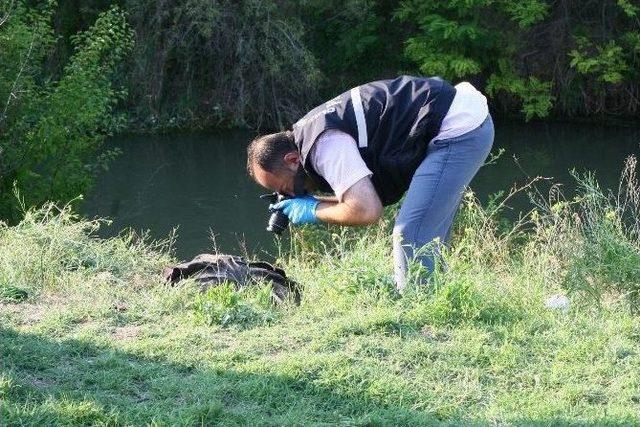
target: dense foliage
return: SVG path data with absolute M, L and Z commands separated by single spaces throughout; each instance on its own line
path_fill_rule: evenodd
M 65 0 L 55 20 L 62 34 L 73 34 L 93 20 L 97 13 L 115 2 L 129 12 L 129 20 L 136 33 L 135 53 L 130 59 L 127 77 L 132 125 L 148 127 L 243 125 L 283 128 L 312 105 L 364 81 L 394 76 L 400 73 L 440 75 L 453 81 L 469 80 L 489 95 L 495 113 L 525 118 L 559 116 L 638 117 L 640 105 L 640 7 L 630 0 L 579 1 L 509 0 L 456 0 L 441 2 L 418 0 L 278 0 L 256 1 L 202 0 L 153 2 L 146 0 Z
M 258 126 L 262 124 L 283 127 L 296 118 L 301 108 L 315 98 L 317 71 L 314 58 L 301 41 L 302 29 L 296 20 L 285 17 L 273 1 L 256 0 L 234 1 L 225 0 L 207 1 L 188 1 L 172 0 L 160 2 L 149 0 L 130 0 L 123 2 L 130 13 L 130 21 L 136 32 L 136 46 L 130 67 L 129 81 L 134 116 L 148 125 L 184 126 L 195 120 L 212 125 L 227 124 L 245 126 Z
M 390 76 L 402 72 L 442 76 L 452 81 L 469 80 L 490 95 L 493 109 L 503 115 L 514 115 L 521 111 L 524 118 L 544 117 L 550 114 L 565 116 L 608 115 L 637 116 L 640 105 L 640 87 L 638 82 L 640 63 L 640 7 L 627 0 L 584 1 L 502 0 L 462 0 L 442 1 L 406 0 L 400 1 L 378 0 L 308 0 L 297 10 L 310 28 L 306 36 L 317 55 L 331 93 L 370 79 Z
M 49 200 L 68 200 L 83 192 L 90 183 L 97 169 L 104 165 L 112 153 L 97 154 L 104 135 L 120 127 L 122 122 L 113 112 L 116 102 L 125 95 L 112 85 L 112 76 L 132 45 L 132 35 L 122 11 L 114 7 L 100 14 L 91 27 L 69 38 L 74 51 L 61 65 L 59 72 L 54 73 L 47 64 L 58 37 L 52 26 L 52 19 L 57 6 L 55 2 L 45 2 L 39 7 L 27 7 L 24 2 L 8 2 L 4 1 L 0 13 L 0 99 L 2 103 L 0 115 L 0 218 L 16 218 L 19 207 L 17 198 L 12 195 L 14 188 L 19 190 L 21 201 L 30 206 Z

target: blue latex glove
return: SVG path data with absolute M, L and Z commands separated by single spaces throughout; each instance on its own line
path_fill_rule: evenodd
M 270 206 L 270 208 L 276 210 L 280 208 L 293 224 L 297 225 L 302 224 L 317 223 L 318 221 L 315 212 L 319 201 L 314 197 L 309 195 L 307 196 L 287 199 Z

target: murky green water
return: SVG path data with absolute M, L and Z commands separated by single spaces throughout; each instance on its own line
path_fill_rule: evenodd
M 112 225 L 103 231 L 103 235 L 115 234 L 126 227 L 149 231 L 154 238 L 166 238 L 174 227 L 178 227 L 176 246 L 177 257 L 189 258 L 196 254 L 216 249 L 229 253 L 256 253 L 264 258 L 262 251 L 273 253 L 275 249 L 273 236 L 264 230 L 267 217 L 266 204 L 257 198 L 263 191 L 248 178 L 245 169 L 245 148 L 253 133 L 235 131 L 220 133 L 194 134 L 178 134 L 166 136 L 123 136 L 113 138 L 109 144 L 120 148 L 122 153 L 86 197 L 83 209 L 84 215 L 106 217 L 113 220 Z M 528 176 L 544 175 L 566 185 L 570 193 L 573 181 L 568 170 L 593 171 L 603 187 L 616 188 L 624 159 L 640 151 L 640 128 L 607 127 L 581 124 L 513 124 L 497 123 L 494 152 L 501 147 L 506 151 L 496 164 L 482 168 L 470 186 L 485 200 L 488 194 L 507 189 L 515 182 L 526 182 Z M 527 208 L 524 196 L 512 204 L 515 210 Z

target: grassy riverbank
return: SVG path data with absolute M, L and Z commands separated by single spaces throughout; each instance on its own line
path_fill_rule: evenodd
M 640 423 L 640 324 L 637 317 L 637 293 L 640 288 L 639 192 L 630 162 L 618 198 L 605 198 L 591 180 L 584 180 L 582 196 L 571 200 L 552 199 L 516 225 L 499 222 L 500 203 L 482 208 L 467 194 L 458 220 L 453 247 L 447 254 L 448 270 L 436 273 L 430 287 L 411 287 L 401 298 L 392 290 L 389 221 L 367 230 L 311 228 L 300 230 L 280 258 L 290 274 L 305 286 L 301 306 L 270 307 L 265 289 L 251 290 L 233 299 L 226 287 L 201 296 L 192 282 L 169 288 L 160 281 L 161 267 L 172 262 L 165 246 L 147 244 L 129 235 L 104 241 L 90 236 L 99 223 L 82 221 L 66 211 L 46 210 L 30 213 L 18 226 L 0 228 L 1 421 L 9 425 L 320 425 L 541 424 L 619 425 Z M 544 301 L 553 294 L 567 294 L 571 302 L 568 311 L 545 309 Z

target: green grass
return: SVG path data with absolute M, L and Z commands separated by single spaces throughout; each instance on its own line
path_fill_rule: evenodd
M 92 237 L 99 224 L 50 207 L 28 213 L 17 227 L 0 227 L 0 333 L 2 373 L 0 377 L 1 425 L 322 425 L 375 426 L 400 425 L 637 425 L 640 421 L 640 331 L 637 296 L 640 285 L 639 197 L 631 158 L 623 176 L 620 194 L 605 198 L 591 178 L 581 178 L 582 194 L 572 200 L 549 199 L 516 224 L 504 225 L 498 201 L 482 208 L 468 193 L 457 221 L 453 246 L 444 254 L 448 265 L 420 287 L 420 268 L 413 268 L 409 287 L 401 297 L 393 291 L 389 228 L 391 212 L 378 228 L 354 229 L 312 227 L 299 230 L 279 258 L 289 273 L 305 286 L 301 306 L 272 307 L 264 287 L 236 294 L 227 286 L 200 295 L 194 282 L 165 287 L 160 278 L 161 267 L 172 262 L 167 244 L 150 244 L 130 234 L 107 240 Z M 562 292 L 572 300 L 568 312 L 546 309 L 545 298 Z

